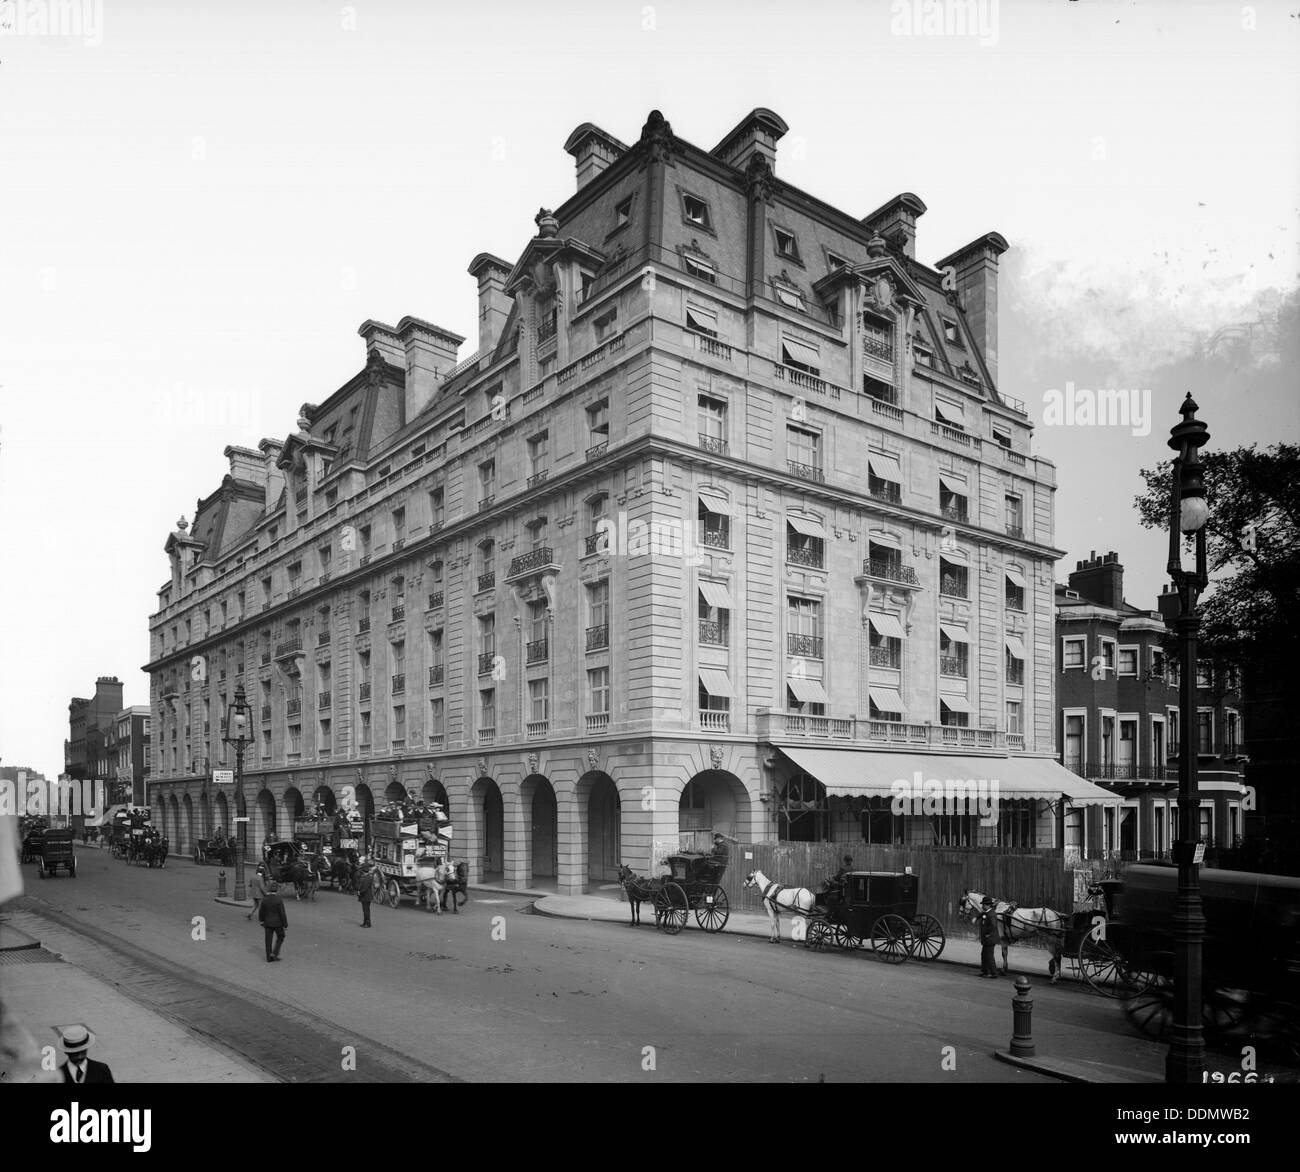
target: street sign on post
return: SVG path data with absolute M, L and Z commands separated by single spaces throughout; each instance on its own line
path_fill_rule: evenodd
M 234 770 L 214 770 L 212 776 L 214 785 L 234 785 Z

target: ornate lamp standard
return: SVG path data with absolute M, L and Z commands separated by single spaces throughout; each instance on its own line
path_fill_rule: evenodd
M 1209 515 L 1199 450 L 1210 438 L 1206 424 L 1194 418 L 1198 407 L 1188 392 L 1180 411 L 1184 421 L 1172 427 L 1168 444 L 1175 452 L 1171 490 L 1168 573 L 1179 598 L 1179 614 L 1175 624 L 1180 656 L 1180 712 L 1179 829 L 1173 852 L 1178 868 L 1178 885 L 1173 927 L 1174 959 L 1174 1007 L 1172 1036 L 1166 1062 L 1167 1083 L 1200 1083 L 1204 1058 L 1204 1034 L 1202 1022 L 1202 946 L 1205 926 L 1198 877 L 1199 808 L 1197 779 L 1196 700 L 1197 644 L 1200 624 L 1196 609 L 1198 595 L 1208 585 L 1205 526 Z M 1182 536 L 1195 535 L 1195 570 L 1182 569 Z
M 247 901 L 244 875 L 247 823 L 243 789 L 242 772 L 244 752 L 252 740 L 251 727 L 251 707 L 247 701 L 243 684 L 237 686 L 235 697 L 228 709 L 225 732 L 222 739 L 234 748 L 236 756 L 236 803 L 238 822 L 238 832 L 236 852 L 236 870 L 234 900 L 238 902 Z

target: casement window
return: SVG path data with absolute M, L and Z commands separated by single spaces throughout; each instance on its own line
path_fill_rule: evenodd
M 1062 664 L 1063 670 L 1076 669 L 1081 669 L 1085 668 L 1086 650 L 1086 638 L 1064 638 L 1062 642 Z
M 496 726 L 496 710 L 495 706 L 496 692 L 495 688 L 487 688 L 479 690 L 480 706 L 480 732 L 494 733 Z
M 1023 704 L 1019 701 L 1007 701 L 1005 705 L 1006 719 L 1006 733 L 1014 735 L 1023 735 L 1024 730 L 1023 723 Z
M 699 416 L 698 425 L 701 444 L 710 450 L 725 451 L 727 405 L 725 401 L 706 395 L 698 395 L 697 402 Z
M 444 489 L 440 487 L 432 490 L 429 495 L 431 514 L 431 528 L 440 528 L 445 522 Z
M 992 437 L 995 443 L 1006 450 L 1010 450 L 1012 446 L 1011 436 L 1009 431 L 996 425 L 992 426 Z
M 901 501 L 901 494 L 903 478 L 899 456 L 875 451 L 869 451 L 868 456 L 868 491 L 873 497 L 897 503 Z
M 940 664 L 940 675 L 952 678 L 968 678 L 969 670 L 969 635 L 966 630 L 951 624 L 941 623 L 939 644 Z
M 406 710 L 405 705 L 398 705 L 393 708 L 393 729 L 392 736 L 395 741 L 400 741 L 405 739 L 406 733 Z
M 1084 754 L 1085 717 L 1081 714 L 1065 714 L 1063 718 L 1064 738 L 1064 765 L 1077 771 L 1083 768 Z
M 957 322 L 951 319 L 943 318 L 941 320 L 944 337 L 947 343 L 961 347 L 963 346 L 959 328 Z
M 1174 757 L 1180 756 L 1179 709 L 1171 707 L 1166 709 L 1167 751 L 1169 756 Z
M 603 399 L 587 408 L 586 412 L 589 436 L 589 445 L 594 448 L 608 443 L 610 431 L 609 418 L 609 404 L 608 399 Z
M 480 501 L 490 501 L 494 498 L 496 491 L 496 464 L 495 459 L 490 459 L 478 465 L 480 485 Z
M 588 712 L 593 715 L 610 713 L 610 671 L 608 667 L 602 667 L 588 670 Z
M 629 196 L 617 204 L 615 208 L 615 230 L 627 227 L 631 222 L 632 215 L 633 197 Z
M 1004 494 L 1004 515 L 1006 531 L 1010 536 L 1019 538 L 1024 536 L 1023 500 L 1019 495 Z
M 1234 755 L 1240 752 L 1242 743 L 1241 724 L 1240 715 L 1234 710 L 1225 708 L 1224 717 L 1223 751 L 1227 754 Z
M 1200 708 L 1197 712 L 1197 747 L 1198 754 L 1205 755 L 1214 754 L 1214 710 L 1209 708 Z
M 530 722 L 543 722 L 549 720 L 549 680 L 545 678 L 530 680 L 528 684 L 529 692 Z
M 607 633 L 610 620 L 610 585 L 608 579 L 603 579 L 587 586 L 587 607 L 588 629 L 603 628 Z
M 1138 672 L 1138 647 L 1119 647 L 1117 674 L 1121 676 L 1136 676 Z
M 1099 644 L 1103 666 L 1107 672 L 1114 673 L 1116 669 L 1116 643 L 1112 640 L 1101 638 Z
M 724 647 L 729 645 L 729 620 L 732 604 L 729 588 L 723 583 L 700 581 L 698 589 L 698 613 L 699 643 Z
M 1005 639 L 1004 655 L 1006 683 L 1010 685 L 1022 686 L 1024 682 L 1025 654 L 1025 647 L 1023 642 L 1018 636 L 1008 635 Z
M 591 498 L 587 503 L 588 539 L 588 552 L 593 552 L 592 546 L 594 538 L 603 537 L 602 548 L 608 548 L 608 494 L 601 493 Z
M 711 220 L 708 204 L 703 200 L 690 194 L 682 193 L 682 212 L 684 220 L 688 223 L 711 231 Z
M 966 483 L 952 474 L 942 474 L 940 478 L 939 498 L 941 514 L 947 519 L 965 523 L 968 518 L 968 489 Z
M 862 320 L 862 332 L 864 355 L 887 362 L 892 362 L 894 355 L 894 326 L 891 321 L 864 313 Z
M 549 470 L 549 431 L 542 431 L 528 440 L 528 453 L 530 472 L 530 478 L 534 478 Z
M 1005 604 L 1007 609 L 1022 612 L 1026 610 L 1026 580 L 1022 572 L 1014 567 L 1009 567 L 1005 570 L 1004 579 Z
M 940 725 L 944 727 L 966 728 L 970 726 L 970 706 L 968 701 L 959 696 L 941 694 L 939 707 L 940 717 Z
M 495 576 L 495 542 L 491 539 L 486 539 L 477 546 L 478 560 L 478 574 L 480 578 Z M 485 588 L 482 582 L 480 582 L 480 589 Z
M 815 470 L 821 470 L 821 437 L 819 433 L 792 426 L 787 426 L 787 451 L 788 461 Z
M 820 523 L 810 518 L 796 517 L 787 518 L 787 562 L 815 568 L 824 568 L 825 562 L 824 550 L 827 535 Z
M 495 656 L 495 616 L 493 612 L 479 618 L 479 654 L 490 659 Z
M 777 254 L 782 258 L 800 261 L 800 254 L 797 239 L 794 233 L 783 229 L 774 227 L 774 233 Z
M 440 698 L 430 701 L 430 715 L 429 736 L 441 738 L 444 734 L 445 726 L 445 701 Z
M 726 498 L 715 492 L 701 490 L 698 495 L 697 519 L 701 543 L 712 548 L 730 549 L 730 531 L 731 507 Z
M 1213 685 L 1213 669 L 1211 661 L 1207 660 L 1197 660 L 1197 674 L 1196 683 L 1198 688 L 1211 688 Z
M 822 620 L 822 606 L 820 601 L 790 594 L 787 606 L 788 654 L 797 657 L 822 659 L 824 655 L 824 646 Z
M 580 306 L 590 299 L 595 282 L 595 274 L 586 270 L 579 270 L 579 287 L 577 291 L 577 302 Z
M 915 361 L 917 365 L 929 368 L 933 368 L 933 353 L 929 348 L 918 343 L 914 343 L 913 350 Z
M 870 612 L 868 616 L 869 620 L 869 666 L 900 670 L 902 665 L 902 647 L 905 633 L 900 621 L 896 615 L 882 612 Z
M 1150 654 L 1150 671 L 1153 678 L 1158 679 L 1164 679 L 1165 675 L 1165 658 L 1163 650 L 1156 648 L 1152 648 Z
M 880 402 L 897 406 L 897 392 L 892 384 L 868 374 L 863 375 L 863 391 L 865 395 Z
M 969 588 L 968 584 L 969 572 L 967 565 L 940 557 L 940 595 L 965 599 L 969 597 Z
M 716 270 L 712 264 L 690 254 L 683 254 L 683 260 L 686 272 L 692 276 L 713 285 L 717 285 L 717 277 Z
M 783 283 L 774 283 L 773 287 L 777 298 L 783 305 L 803 311 L 807 311 L 803 295 L 801 291 Z
M 406 512 L 405 508 L 398 508 L 391 513 L 394 535 L 395 548 L 397 548 L 396 543 L 405 540 L 406 532 Z

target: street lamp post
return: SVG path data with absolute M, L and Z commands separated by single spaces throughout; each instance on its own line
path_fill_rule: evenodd
M 244 798 L 242 771 L 244 753 L 251 740 L 251 708 L 247 701 L 243 684 L 237 686 L 235 697 L 228 710 L 225 733 L 222 739 L 234 748 L 236 756 L 236 803 L 238 827 L 234 900 L 243 903 L 247 898 L 244 876 L 244 862 L 246 850 L 247 819 Z
M 1198 596 L 1208 583 L 1205 527 L 1208 515 L 1199 450 L 1210 438 L 1206 424 L 1194 418 L 1198 407 L 1188 392 L 1180 411 L 1184 421 L 1172 427 L 1168 444 L 1175 452 L 1171 490 L 1168 571 L 1180 602 L 1175 626 L 1180 656 L 1180 710 L 1179 827 L 1173 853 L 1178 867 L 1178 885 L 1173 927 L 1174 961 L 1174 1008 L 1171 1041 L 1166 1060 L 1166 1083 L 1200 1083 L 1205 1051 L 1202 1018 L 1202 949 L 1205 925 L 1198 876 L 1199 809 L 1197 775 L 1196 704 L 1198 617 L 1196 610 Z M 1182 567 L 1182 539 L 1195 535 L 1195 570 L 1185 571 Z

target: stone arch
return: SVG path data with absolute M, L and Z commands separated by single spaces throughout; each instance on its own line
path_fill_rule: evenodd
M 678 832 L 718 832 L 735 837 L 738 830 L 746 830 L 750 826 L 751 804 L 748 790 L 736 775 L 724 770 L 708 769 L 696 773 L 685 784 L 679 799 Z
M 184 839 L 173 848 L 177 853 L 190 854 L 193 850 L 196 839 L 195 828 L 195 814 L 194 805 L 191 795 L 186 793 L 183 800 L 182 806 L 184 817 Z
M 520 788 L 521 813 L 524 829 L 525 864 L 523 870 L 526 883 L 531 885 L 536 879 L 548 884 L 558 877 L 558 803 L 554 789 L 548 778 L 540 774 L 532 774 L 523 781 Z
M 250 820 L 250 834 L 248 838 L 248 847 L 251 858 L 260 858 L 263 843 L 277 840 L 281 837 L 278 831 L 274 796 L 270 788 L 264 788 L 258 792 L 254 804 L 253 816 Z
M 218 791 L 214 799 L 213 820 L 213 826 L 212 830 L 214 837 L 218 827 L 227 838 L 233 837 L 235 829 L 232 823 L 229 805 L 226 795 L 223 791 Z
M 621 829 L 621 800 L 617 787 L 608 774 L 601 771 L 590 771 L 579 780 L 576 789 L 579 816 L 577 826 L 579 841 L 579 858 L 583 860 L 583 872 L 588 885 L 600 885 L 616 881 L 622 858 Z
M 424 783 L 421 792 L 422 799 L 427 803 L 438 803 L 446 810 L 450 810 L 449 798 L 446 789 L 440 781 L 430 779 Z
M 408 798 L 406 788 L 396 781 L 392 781 L 386 786 L 384 798 L 386 804 L 407 802 Z
M 504 804 L 500 788 L 491 777 L 481 776 L 471 785 L 466 850 L 472 881 L 502 881 L 504 874 Z
M 292 827 L 296 820 L 305 816 L 305 804 L 301 791 L 295 787 L 289 787 L 282 798 L 281 803 L 287 825 Z
M 169 839 L 169 848 L 172 852 L 176 851 L 181 840 L 181 829 L 180 804 L 176 793 L 174 790 L 169 797 L 167 805 L 167 816 L 163 829 L 163 834 Z
M 313 791 L 313 805 L 318 803 L 324 806 L 327 813 L 331 816 L 335 813 L 337 806 L 336 799 L 332 788 L 327 785 L 320 785 Z

